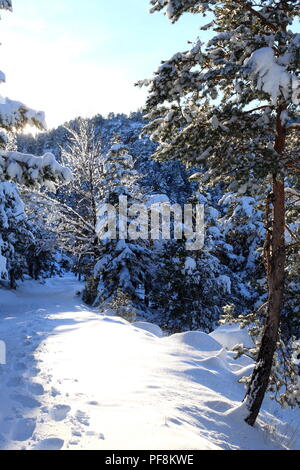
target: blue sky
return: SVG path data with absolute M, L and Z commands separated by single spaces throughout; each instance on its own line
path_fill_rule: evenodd
M 3 13 L 1 23 L 1 69 L 6 74 L 7 82 L 2 88 L 2 94 L 13 99 L 17 99 L 36 109 L 45 111 L 49 128 L 60 124 L 79 115 L 90 116 L 100 113 L 104 115 L 111 111 L 128 113 L 135 110 L 143 104 L 146 92 L 133 86 L 137 80 L 150 77 L 162 59 L 167 59 L 174 53 L 187 47 L 187 40 L 194 40 L 199 34 L 205 39 L 205 33 L 198 31 L 201 19 L 198 15 L 187 15 L 173 26 L 161 13 L 149 15 L 149 0 L 144 0 L 13 0 L 14 13 Z

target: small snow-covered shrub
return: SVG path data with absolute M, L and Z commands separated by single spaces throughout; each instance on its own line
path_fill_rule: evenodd
M 132 323 L 136 320 L 136 317 L 137 313 L 128 295 L 119 289 L 116 294 L 116 295 L 109 303 L 109 308 L 113 309 L 115 311 L 117 316 L 119 316 Z
M 82 295 L 82 299 L 86 304 L 91 305 L 93 304 L 97 296 L 97 292 L 98 288 L 99 280 L 93 276 L 91 276 L 87 278 L 87 280 L 86 285 L 83 291 Z

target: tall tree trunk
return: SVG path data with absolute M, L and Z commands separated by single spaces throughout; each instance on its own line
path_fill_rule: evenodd
M 273 191 L 272 199 L 273 209 L 273 219 L 271 235 L 271 251 L 267 270 L 268 288 L 269 292 L 268 301 L 267 317 L 258 356 L 249 387 L 245 398 L 249 409 L 249 413 L 245 420 L 250 425 L 254 425 L 262 404 L 268 385 L 275 351 L 277 345 L 284 291 L 285 248 L 284 232 L 285 230 L 285 196 L 283 175 L 274 174 L 272 183 Z M 277 134 L 274 148 L 279 155 L 282 155 L 285 145 L 285 130 L 281 123 L 280 115 L 283 108 L 279 108 L 277 115 Z
M 15 271 L 14 269 L 11 269 L 9 273 L 9 279 L 10 289 L 15 290 L 16 290 L 17 286 L 16 280 Z
M 76 273 L 78 277 L 78 281 L 81 281 L 81 277 L 82 273 L 81 268 L 81 256 L 80 254 L 77 261 L 76 272 Z

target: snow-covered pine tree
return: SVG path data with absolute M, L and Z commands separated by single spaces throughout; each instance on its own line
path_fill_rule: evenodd
M 103 233 L 99 242 L 100 256 L 95 266 L 94 275 L 88 282 L 83 296 L 84 300 L 95 305 L 108 304 L 114 301 L 116 296 L 120 296 L 120 292 L 127 296 L 128 302 L 137 307 L 144 305 L 143 291 L 145 283 L 151 267 L 151 254 L 147 240 L 140 238 L 139 232 L 146 228 L 140 226 L 135 213 L 131 213 L 131 205 L 143 203 L 143 197 L 138 185 L 138 174 L 134 168 L 134 161 L 128 150 L 119 137 L 115 135 L 112 140 L 110 150 L 104 158 L 103 170 L 104 174 L 102 200 L 98 208 L 98 222 L 97 227 L 98 233 Z M 106 231 L 107 215 L 103 210 L 104 204 L 109 204 L 118 210 L 120 197 L 127 197 L 128 213 L 128 218 L 125 225 L 132 224 L 136 224 L 137 239 L 133 239 L 128 236 L 120 236 L 121 224 L 124 225 L 125 220 L 116 219 L 116 233 L 105 235 Z
M 219 260 L 208 253 L 196 255 L 186 250 L 185 241 L 169 241 L 164 247 L 160 264 L 157 268 L 150 297 L 151 305 L 159 314 L 158 322 L 163 327 L 172 332 L 176 332 L 199 329 L 208 333 L 213 330 L 222 311 L 221 305 L 226 303 L 227 291 L 228 286 L 222 285 L 222 276 L 219 276 Z
M 237 302 L 235 308 L 235 314 L 251 312 L 259 305 L 266 302 L 266 288 L 263 256 L 262 251 L 265 234 L 264 217 L 264 192 L 260 194 L 261 188 L 254 184 L 245 194 L 242 186 L 237 193 L 228 192 L 219 200 L 219 204 L 222 211 L 222 216 L 219 221 L 224 239 L 223 252 L 226 258 L 226 266 L 236 275 L 232 276 L 240 279 L 240 287 L 236 287 L 240 292 L 240 298 L 237 294 Z M 243 297 L 245 301 L 241 302 Z
M 300 252 L 299 248 L 300 240 L 300 186 L 295 189 L 286 184 L 285 192 L 286 196 L 286 217 L 287 221 L 286 234 L 286 240 L 287 244 L 286 248 L 285 297 L 283 323 L 281 327 L 285 343 L 293 336 L 300 339 Z
M 31 109 L 20 102 L 1 97 L 0 108 L 0 279 L 10 279 L 10 287 L 15 287 L 16 278 L 21 277 L 24 269 L 24 248 L 32 236 L 27 224 L 22 201 L 18 192 L 17 185 L 32 187 L 48 186 L 60 181 L 65 182 L 71 178 L 70 171 L 58 164 L 53 155 L 49 153 L 39 157 L 9 150 L 9 134 L 20 130 L 27 124 L 35 126 L 41 129 L 45 128 L 44 114 Z M 12 5 L 10 0 L 1 0 L 0 9 L 11 10 Z M 5 82 L 5 74 L 0 71 L 0 82 Z
M 226 242 L 223 232 L 223 220 L 220 216 L 220 212 L 215 208 L 217 204 L 214 200 L 220 191 L 216 191 L 215 198 L 207 188 L 202 187 L 201 192 L 197 192 L 188 202 L 192 204 L 200 203 L 204 205 L 205 211 L 206 230 L 205 242 L 201 251 L 191 251 L 186 248 L 185 240 L 178 240 L 164 241 L 163 249 L 158 258 L 157 269 L 152 283 L 151 304 L 161 313 L 157 320 L 160 324 L 172 331 L 189 330 L 199 329 L 208 332 L 212 331 L 223 312 L 222 308 L 229 303 L 235 302 L 239 311 L 249 303 L 250 293 L 235 271 L 229 268 L 229 259 L 234 258 L 232 246 Z M 198 177 L 197 173 L 192 175 L 192 180 Z M 165 289 L 160 289 L 163 284 Z
M 268 303 L 266 323 L 256 364 L 246 397 L 248 412 L 246 423 L 253 425 L 259 412 L 268 383 L 277 341 L 284 294 L 285 247 L 284 234 L 286 222 L 284 180 L 289 172 L 296 178 L 299 173 L 299 154 L 295 145 L 297 126 L 297 112 L 300 97 L 299 62 L 299 50 L 300 36 L 295 31 L 295 21 L 299 15 L 299 0 L 270 1 L 266 0 L 255 1 L 240 0 L 223 2 L 191 0 L 151 0 L 152 12 L 164 9 L 170 20 L 175 23 L 185 12 L 209 15 L 212 21 L 201 29 L 211 29 L 216 33 L 205 46 L 200 39 L 188 51 L 176 54 L 169 60 L 163 62 L 153 79 L 142 82 L 150 87 L 147 103 L 148 117 L 151 121 L 144 132 L 152 132 L 153 138 L 161 144 L 156 153 L 157 158 L 176 158 L 190 165 L 202 163 L 206 170 L 206 178 L 212 185 L 222 180 L 230 191 L 235 191 L 242 185 L 249 185 L 253 179 L 273 186 L 268 198 L 270 211 L 270 224 L 266 238 L 265 249 L 268 283 Z
M 65 128 L 68 132 L 66 142 L 61 149 L 61 158 L 63 163 L 72 169 L 73 180 L 60 191 L 55 198 L 44 197 L 53 207 L 48 220 L 56 233 L 61 247 L 68 253 L 75 258 L 74 268 L 80 277 L 81 273 L 91 273 L 98 253 L 98 246 L 96 230 L 97 218 L 97 206 L 101 198 L 101 192 L 103 192 L 103 178 L 101 162 L 101 141 L 98 137 L 92 122 L 86 119 L 78 118 L 75 126 Z
M 3 266 L 0 274 L 0 278 L 9 280 L 9 285 L 11 289 L 16 289 L 16 280 L 21 278 L 26 269 L 26 255 L 28 243 L 34 244 L 34 236 L 28 223 L 24 209 L 24 205 L 21 199 L 15 184 L 8 182 L 0 182 L 0 205 L 1 211 L 0 222 L 1 236 L 0 251 L 3 258 Z
M 25 206 L 26 220 L 27 225 L 33 237 L 31 240 L 27 239 L 25 254 L 27 265 L 28 275 L 36 280 L 42 277 L 51 277 L 56 274 L 61 274 L 63 269 L 60 263 L 62 260 L 61 251 L 60 251 L 56 233 L 53 233 L 53 228 L 48 222 L 48 213 L 53 212 L 53 205 L 50 201 L 46 211 L 45 205 L 45 201 L 40 197 L 40 193 L 33 192 L 22 187 L 20 193 Z

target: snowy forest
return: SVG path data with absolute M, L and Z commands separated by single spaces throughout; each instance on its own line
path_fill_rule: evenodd
M 45 115 L 12 98 L 0 98 L 0 450 L 118 449 L 253 450 L 300 449 L 300 158 L 300 75 L 300 5 L 298 0 L 250 1 L 148 0 L 152 14 L 166 16 L 165 21 L 175 23 L 188 13 L 199 17 L 199 38 L 187 37 L 187 49 L 162 60 L 151 78 L 143 77 L 134 85 L 148 91 L 145 106 L 128 115 L 113 113 L 88 118 L 80 116 L 47 131 Z M 201 249 L 192 249 L 189 243 L 198 223 L 196 207 L 203 209 L 204 231 Z M 0 9 L 12 11 L 11 0 L 0 0 Z M 119 205 L 126 199 L 125 223 Z M 210 31 L 210 39 L 204 43 L 200 33 Z M 188 208 L 191 212 L 191 228 L 185 220 Z M 0 82 L 6 82 L 5 74 L 0 71 Z

